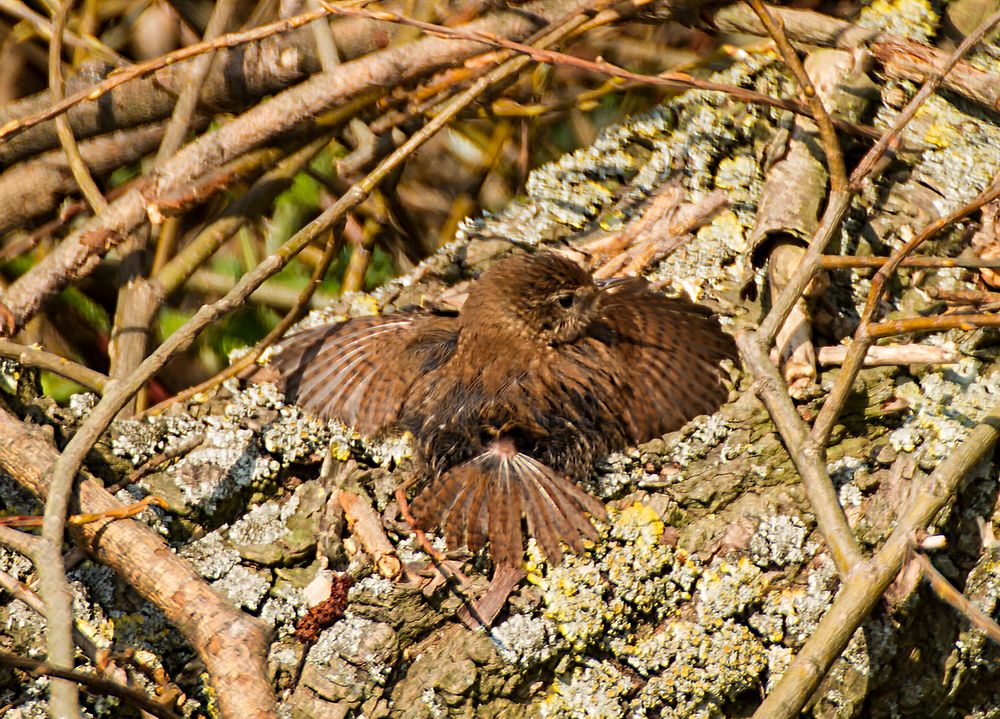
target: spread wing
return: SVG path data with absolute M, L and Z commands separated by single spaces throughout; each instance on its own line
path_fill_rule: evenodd
M 632 442 L 643 442 L 678 428 L 695 416 L 712 413 L 727 399 L 728 391 L 722 382 L 724 374 L 719 364 L 725 359 L 738 360 L 734 340 L 722 331 L 717 320 L 708 309 L 686 300 L 662 297 L 645 289 L 645 283 L 638 281 L 621 287 L 620 291 L 604 293 L 602 304 L 604 321 L 608 329 L 610 351 L 617 356 L 626 395 L 623 405 L 626 426 Z
M 456 318 L 419 313 L 397 313 L 387 315 L 358 318 L 305 330 L 289 337 L 281 343 L 269 366 L 276 370 L 287 398 L 319 417 L 338 419 L 366 434 L 375 435 L 389 427 L 397 418 L 411 386 L 420 377 L 445 363 L 454 351 L 458 333 Z M 250 374 L 250 379 L 259 379 L 261 372 Z

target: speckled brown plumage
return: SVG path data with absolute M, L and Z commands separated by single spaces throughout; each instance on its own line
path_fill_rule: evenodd
M 449 547 L 465 545 L 476 551 L 489 540 L 495 564 L 520 565 L 523 550 L 521 518 L 551 561 L 562 558 L 561 542 L 576 551 L 597 534 L 587 515 L 603 517 L 603 505 L 572 481 L 590 472 L 594 461 L 607 453 L 675 429 L 694 416 L 715 411 L 726 398 L 719 362 L 736 356 L 734 344 L 706 309 L 686 301 L 661 297 L 635 279 L 598 286 L 587 272 L 561 256 L 546 253 L 506 258 L 487 271 L 473 287 L 459 317 L 414 311 L 357 319 L 304 331 L 287 339 L 272 362 L 281 375 L 288 397 L 321 417 L 340 419 L 369 435 L 408 429 L 415 436 L 418 458 L 428 481 L 411 505 L 411 513 L 423 530 L 442 528 Z

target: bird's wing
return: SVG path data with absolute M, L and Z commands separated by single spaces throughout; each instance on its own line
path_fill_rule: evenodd
M 631 442 L 642 442 L 678 428 L 695 416 L 713 413 L 727 398 L 728 392 L 722 381 L 724 374 L 719 364 L 725 359 L 737 360 L 737 352 L 733 338 L 722 331 L 717 320 L 708 309 L 686 300 L 662 297 L 649 291 L 639 282 L 604 295 L 602 299 L 603 321 L 607 326 L 606 341 L 620 371 L 625 396 L 622 405 Z
M 445 363 L 454 350 L 458 332 L 457 320 L 452 317 L 403 312 L 389 315 L 358 318 L 305 330 L 289 337 L 281 343 L 269 366 L 278 371 L 280 384 L 288 398 L 319 417 L 338 419 L 366 434 L 375 435 L 387 428 L 397 419 L 410 388 L 417 379 Z

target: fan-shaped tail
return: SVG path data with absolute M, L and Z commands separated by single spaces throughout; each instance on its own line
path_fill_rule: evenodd
M 596 540 L 597 533 L 587 514 L 604 519 L 606 514 L 602 503 L 568 479 L 530 456 L 513 450 L 511 441 L 502 439 L 495 442 L 483 453 L 450 469 L 424 489 L 411 504 L 410 511 L 420 528 L 427 530 L 442 528 L 448 546 L 453 549 L 463 544 L 473 551 L 479 550 L 489 539 L 493 560 L 497 566 L 521 567 L 523 557 L 522 516 L 527 519 L 529 534 L 535 537 L 549 561 L 558 563 L 563 557 L 562 541 L 574 551 L 582 551 L 584 539 Z

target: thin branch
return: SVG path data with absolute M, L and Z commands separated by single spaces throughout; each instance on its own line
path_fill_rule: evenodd
M 385 11 L 371 11 L 359 8 L 335 7 L 325 0 L 319 0 L 321 5 L 334 14 L 352 17 L 361 17 L 386 22 L 402 24 L 420 29 L 430 34 L 448 38 L 468 40 L 525 54 L 536 62 L 573 67 L 604 75 L 621 78 L 644 84 L 684 90 L 692 89 L 721 92 L 741 102 L 764 105 L 807 116 L 814 117 L 812 111 L 807 104 L 793 100 L 784 100 L 736 86 L 705 80 L 680 72 L 665 72 L 658 75 L 635 73 L 603 60 L 591 61 L 561 52 L 541 49 L 525 43 L 516 42 L 485 31 L 469 31 L 421 21 Z M 847 131 L 874 138 L 880 134 L 874 129 L 836 120 L 835 125 Z
M 807 287 L 818 269 L 823 252 L 838 229 L 850 205 L 851 193 L 846 192 L 832 192 L 819 226 L 810 242 L 797 270 L 773 302 L 771 310 L 760 324 L 756 333 L 759 342 L 764 346 L 770 346 L 788 315 Z
M 71 670 L 74 662 L 73 623 L 71 594 L 62 559 L 63 520 L 67 512 L 70 490 L 68 486 L 62 492 L 51 495 L 46 503 L 46 520 L 35 556 L 35 565 L 38 572 L 41 593 L 46 605 L 46 638 L 47 658 L 50 665 L 57 669 Z M 68 163 L 77 183 L 94 213 L 98 215 L 106 211 L 107 203 L 84 163 L 67 118 L 62 114 L 56 121 L 57 133 Z M 73 0 L 61 0 L 55 14 L 49 53 L 49 73 L 50 89 L 56 102 L 62 97 L 61 49 L 62 35 Z M 69 719 L 80 717 L 78 684 L 54 676 L 49 697 L 49 709 L 52 716 Z M 59 513 L 58 522 L 51 521 L 50 512 Z
M 865 332 L 865 337 L 874 340 L 903 334 L 956 329 L 970 331 L 980 327 L 1000 327 L 1000 314 L 955 314 L 928 317 L 918 317 L 884 321 L 868 326 Z
M 960 353 L 940 347 L 922 344 L 872 345 L 865 357 L 864 363 L 866 367 L 907 365 L 912 364 L 956 364 L 961 358 Z M 839 365 L 843 363 L 847 352 L 847 347 L 840 345 L 819 347 L 817 353 L 817 361 L 824 365 Z
M 1000 173 L 998 173 L 986 189 L 970 202 L 944 217 L 939 218 L 928 224 L 925 228 L 902 247 L 893 253 L 872 279 L 871 286 L 862 314 L 862 322 L 869 321 L 874 315 L 884 292 L 889 279 L 896 271 L 901 261 L 905 259 L 922 244 L 942 230 L 974 213 L 1000 196 Z
M 324 72 L 332 72 L 341 62 L 335 39 L 328 20 L 322 19 L 319 21 L 312 23 L 311 27 L 321 67 Z M 316 10 L 320 8 L 318 0 L 306 0 L 306 7 L 310 10 Z
M 330 142 L 326 136 L 314 140 L 276 162 L 272 159 L 267 161 L 274 166 L 258 178 L 250 188 L 238 199 L 233 202 L 219 218 L 206 227 L 177 254 L 166 263 L 151 279 L 155 286 L 155 293 L 161 302 L 182 287 L 204 262 L 209 258 L 245 224 L 249 218 L 257 216 L 271 203 L 278 194 L 290 186 L 292 179 Z
M 905 257 L 898 263 L 897 267 L 910 268 L 929 268 L 933 269 L 952 268 L 966 268 L 970 269 L 991 268 L 1000 268 L 1000 259 L 923 257 Z M 842 269 L 865 268 L 879 269 L 892 259 L 888 257 L 848 256 L 837 255 L 822 255 L 821 264 L 824 269 Z
M 864 556 L 841 508 L 837 494 L 824 464 L 821 460 L 822 448 L 809 441 L 808 428 L 797 411 L 777 370 L 753 333 L 739 332 L 736 339 L 743 361 L 755 379 L 754 390 L 765 404 L 774 423 L 784 440 L 786 448 L 802 478 L 803 485 L 819 527 L 841 576 L 848 577 L 852 568 L 864 562 Z
M 78 363 L 74 362 L 56 354 L 6 340 L 0 338 L 0 356 L 7 357 L 15 360 L 27 367 L 35 367 L 43 369 L 73 381 L 100 394 L 109 380 L 107 376 Z
M 302 316 L 309 305 L 314 294 L 323 280 L 334 258 L 342 245 L 341 233 L 331 230 L 321 259 L 314 269 L 308 282 L 284 316 L 253 348 L 220 372 L 207 380 L 180 392 L 145 411 L 143 415 L 158 414 L 168 407 L 210 390 L 253 365 L 266 349 L 283 336 Z
M 56 118 L 57 134 L 68 164 L 79 188 L 95 214 L 101 214 L 109 205 L 93 179 L 87 166 L 83 159 L 68 119 L 64 114 Z M 61 56 L 63 35 L 73 0 L 61 0 L 55 13 L 52 36 L 49 48 L 49 84 L 53 101 L 57 102 L 63 97 L 64 85 Z
M 154 163 L 157 167 L 161 165 L 180 148 L 190 127 L 196 111 L 200 93 L 216 54 L 214 49 L 195 58 L 191 64 L 182 90 L 168 124 Z M 210 43 L 219 37 L 230 23 L 235 7 L 235 0 L 221 0 L 215 2 L 204 35 L 203 42 Z
M 945 602 L 966 618 L 973 627 L 980 630 L 995 643 L 1000 644 L 1000 626 L 989 616 L 974 604 L 945 578 L 925 554 L 911 549 L 909 558 L 917 564 L 938 598 Z
M 44 603 L 40 596 L 29 587 L 6 572 L 0 571 L 0 587 L 44 619 Z M 73 634 L 74 642 L 93 664 L 97 665 L 100 660 L 101 651 L 92 640 L 81 631 L 79 627 L 74 626 Z
M 4 651 L 0 651 L 0 663 L 29 673 L 35 676 L 46 676 L 85 687 L 98 695 L 110 696 L 118 698 L 131 705 L 160 719 L 180 719 L 180 716 L 165 706 L 156 702 L 141 691 L 103 679 L 93 674 L 57 667 L 50 664 Z
M 37 219 L 53 214 L 58 209 L 55 219 L 33 229 L 25 235 L 25 243 L 6 242 L 2 250 L 3 260 L 12 258 L 21 252 L 29 250 L 43 237 L 58 236 L 58 231 L 73 219 L 89 209 L 87 202 L 69 200 L 68 196 L 78 192 L 78 186 L 72 173 L 67 171 L 68 165 L 65 153 L 60 149 L 34 156 L 31 161 L 20 162 L 0 173 L 0 235 L 15 229 L 33 227 Z M 134 162 L 158 146 L 163 130 L 162 125 L 150 124 L 112 133 L 78 143 L 86 167 L 95 175 L 106 175 L 121 167 Z M 108 190 L 106 197 L 110 202 L 135 186 L 135 179 Z
M 41 542 L 40 538 L 34 535 L 25 533 L 8 526 L 0 525 L 0 543 L 9 547 L 33 561 L 37 561 L 37 557 Z
M 97 38 L 88 34 L 79 35 L 66 29 L 65 34 L 65 44 L 76 49 L 88 51 L 116 66 L 126 66 L 130 64 L 128 60 L 103 43 Z M 0 0 L 0 10 L 27 23 L 42 38 L 51 41 L 53 34 L 52 25 L 48 20 L 18 0 Z
M 154 59 L 118 70 L 101 82 L 72 94 L 47 106 L 44 110 L 24 118 L 17 118 L 0 127 L 0 144 L 29 128 L 58 117 L 82 102 L 97 100 L 112 90 L 138 78 L 146 77 L 164 68 L 215 50 L 231 48 L 265 39 L 271 36 L 291 31 L 329 14 L 325 8 L 284 19 L 246 31 L 226 34 L 211 41 L 193 44 Z
M 188 437 L 182 442 L 151 457 L 141 465 L 137 467 L 123 480 L 107 488 L 108 494 L 114 494 L 123 487 L 136 483 L 144 477 L 160 469 L 163 465 L 187 454 L 202 444 L 205 440 L 205 433 L 198 433 Z
M 787 38 L 780 17 L 772 15 L 761 0 L 748 0 L 749 5 L 757 15 L 773 40 L 783 60 L 796 79 L 806 99 L 818 128 L 830 175 L 831 189 L 837 191 L 845 190 L 847 183 L 847 177 L 843 156 L 832 120 L 796 52 Z

